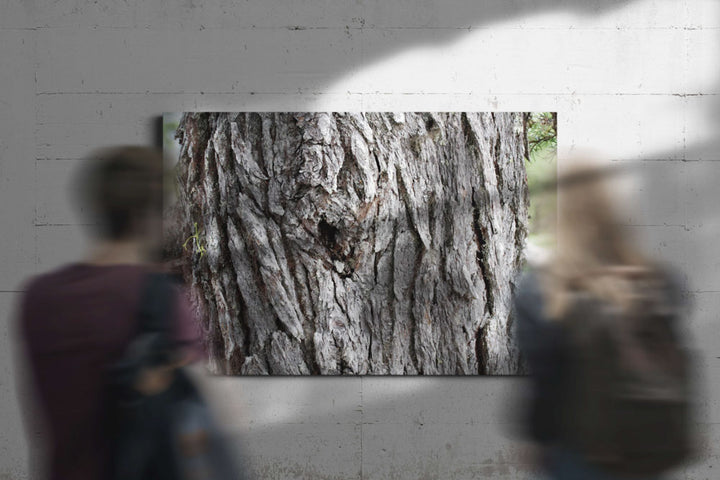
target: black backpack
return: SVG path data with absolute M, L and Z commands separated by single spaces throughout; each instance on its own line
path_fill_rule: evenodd
M 678 324 L 683 314 L 678 303 L 679 296 L 673 285 L 657 276 L 632 281 L 635 288 L 631 309 L 622 311 L 587 294 L 576 293 L 564 320 L 569 347 L 567 393 L 562 415 L 564 435 L 570 446 L 575 447 L 588 462 L 606 471 L 619 474 L 643 475 L 660 473 L 680 464 L 688 458 L 694 450 L 693 441 L 690 378 L 690 354 L 681 341 Z
M 175 282 L 167 274 L 155 273 L 147 276 L 139 308 L 139 331 L 120 359 L 108 370 L 107 399 L 107 428 L 111 441 L 111 452 L 109 480 L 123 480 L 238 479 L 242 478 L 238 460 L 233 457 L 224 438 L 219 431 L 201 394 L 186 371 L 181 368 L 174 369 L 172 384 L 158 395 L 145 396 L 134 388 L 138 374 L 144 368 L 172 364 L 178 346 L 171 339 L 170 330 L 174 316 Z M 192 435 L 205 446 L 200 450 L 187 448 L 183 441 Z

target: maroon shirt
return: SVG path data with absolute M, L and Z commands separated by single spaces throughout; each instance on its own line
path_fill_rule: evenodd
M 145 273 L 150 272 L 150 267 L 141 265 L 112 265 L 104 266 L 76 263 L 33 278 L 28 282 L 20 304 L 19 327 L 29 365 L 30 380 L 35 393 L 44 435 L 48 439 L 49 455 L 48 473 L 51 480 L 94 480 L 104 478 L 107 459 L 107 434 L 102 428 L 104 372 L 109 365 L 118 360 L 138 329 L 137 311 Z M 186 295 L 178 295 L 177 339 L 192 345 L 195 353 L 200 352 L 200 328 L 193 315 Z

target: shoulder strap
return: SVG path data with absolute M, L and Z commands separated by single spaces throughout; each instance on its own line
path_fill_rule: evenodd
M 148 273 L 145 278 L 138 311 L 139 321 L 139 328 L 138 335 L 151 334 L 156 337 L 157 356 L 155 360 L 159 363 L 166 361 L 172 347 L 172 319 L 174 315 L 174 302 L 175 294 L 173 281 L 167 274 L 156 272 Z

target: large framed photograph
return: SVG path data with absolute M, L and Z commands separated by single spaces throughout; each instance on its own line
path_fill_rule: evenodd
M 531 199 L 533 183 L 545 183 L 555 172 L 557 117 L 555 113 L 505 112 L 201 112 L 164 115 L 165 152 L 171 163 L 171 201 L 166 212 L 166 254 L 178 267 L 188 285 L 205 333 L 212 371 L 229 375 L 512 375 L 524 372 L 512 325 L 511 304 L 514 282 L 529 253 L 539 256 L 548 245 L 542 223 L 551 223 L 554 198 Z

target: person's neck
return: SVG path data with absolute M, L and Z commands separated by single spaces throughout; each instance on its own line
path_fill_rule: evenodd
M 93 265 L 143 264 L 147 262 L 143 250 L 141 242 L 133 238 L 128 240 L 106 240 L 99 243 L 85 260 L 85 263 Z

